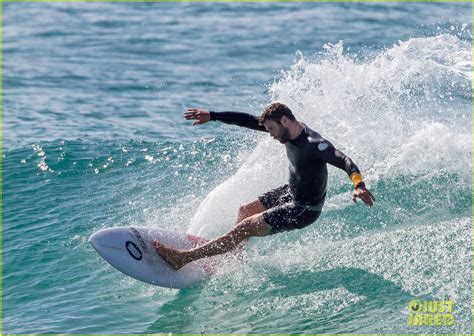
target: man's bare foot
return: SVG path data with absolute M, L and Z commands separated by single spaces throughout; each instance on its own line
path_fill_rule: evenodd
M 178 270 L 188 263 L 189 262 L 185 260 L 183 256 L 183 251 L 177 250 L 169 247 L 155 240 L 153 244 L 157 252 L 164 260 L 166 262 L 175 270 Z

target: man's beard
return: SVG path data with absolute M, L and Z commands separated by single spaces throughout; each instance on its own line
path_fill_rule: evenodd
M 290 139 L 290 134 L 288 129 L 282 126 L 283 132 L 281 136 L 276 138 L 278 141 L 283 144 L 287 143 Z

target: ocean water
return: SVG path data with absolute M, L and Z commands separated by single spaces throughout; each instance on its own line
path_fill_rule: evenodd
M 471 212 L 472 196 L 471 125 L 471 70 L 472 12 L 470 3 L 223 3 L 106 3 L 94 4 L 38 3 L 3 3 L 3 98 L 2 181 L 3 193 L 2 320 L 5 333 L 471 333 Z M 213 239 L 233 227 L 239 205 L 287 180 L 287 162 L 283 147 L 265 134 L 218 123 L 192 127 L 181 115 L 188 106 L 259 114 L 268 102 L 277 100 L 287 103 L 299 118 L 329 139 L 357 163 L 377 201 L 373 208 L 351 203 L 351 185 L 344 172 L 330 167 L 328 197 L 322 217 L 309 228 L 249 241 L 243 262 L 225 258 L 218 275 L 183 291 L 150 286 L 123 275 L 104 262 L 87 242 L 89 235 L 102 228 L 125 225 L 149 226 L 189 232 Z M 448 327 L 408 327 L 408 303 L 412 300 L 454 300 L 455 325 Z

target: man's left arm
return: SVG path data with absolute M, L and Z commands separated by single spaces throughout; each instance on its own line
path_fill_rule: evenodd
M 375 199 L 371 192 L 366 187 L 359 169 L 355 163 L 347 156 L 342 152 L 334 147 L 331 143 L 326 140 L 323 140 L 315 145 L 322 160 L 345 171 L 348 175 L 354 186 L 354 190 L 352 199 L 355 203 L 358 197 L 365 203 L 370 206 L 374 205 Z

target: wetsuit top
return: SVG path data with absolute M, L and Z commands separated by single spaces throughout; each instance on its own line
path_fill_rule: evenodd
M 350 176 L 354 173 L 360 173 L 359 169 L 353 161 L 343 153 L 335 148 L 330 142 L 325 139 L 318 133 L 312 130 L 304 124 L 302 124 L 304 129 L 296 138 L 285 143 L 288 158 L 290 162 L 289 169 L 289 186 L 296 203 L 304 205 L 315 205 L 322 201 L 325 197 L 328 177 L 327 164 L 328 163 L 345 171 Z M 210 116 L 211 120 L 217 120 L 228 124 L 232 124 L 248 128 L 255 130 L 267 132 L 264 126 L 259 124 L 258 117 L 249 114 L 238 112 L 215 112 L 211 111 Z

